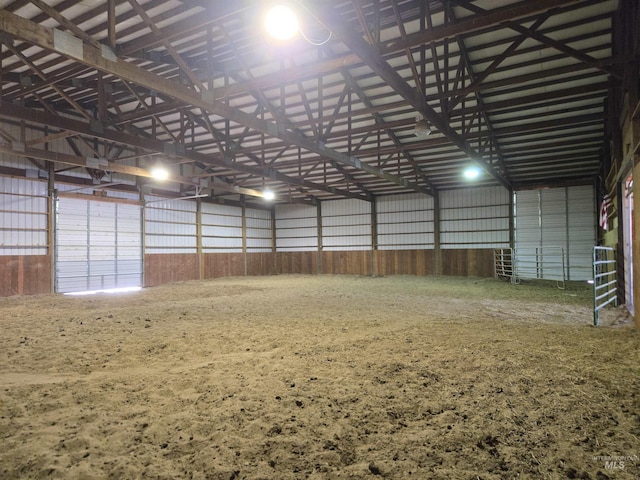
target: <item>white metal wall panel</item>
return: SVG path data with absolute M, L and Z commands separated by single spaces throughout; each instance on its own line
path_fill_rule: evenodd
M 529 191 L 519 191 L 515 194 L 516 198 L 515 203 L 515 235 L 516 247 L 529 249 L 541 246 L 542 242 L 542 235 L 540 223 L 540 190 L 531 190 Z
M 137 205 L 95 201 L 62 196 L 57 203 L 56 260 L 56 291 L 61 293 L 138 286 L 142 285 L 142 252 L 141 207 Z
M 546 246 L 565 246 L 567 242 L 567 205 L 566 190 L 563 188 L 555 188 L 553 189 L 545 189 L 540 191 L 540 210 L 541 214 L 540 219 L 542 244 Z
M 266 210 L 247 208 L 245 209 L 246 225 L 246 244 L 247 252 L 271 252 L 273 243 L 272 236 L 272 227 L 271 212 Z
M 567 196 L 568 222 L 568 249 L 569 253 L 568 260 L 568 268 L 569 278 L 573 280 L 584 280 L 591 279 L 593 275 L 592 267 L 593 257 L 593 248 L 596 244 L 596 198 L 593 186 L 569 187 Z
M 383 250 L 414 249 L 434 249 L 434 202 L 432 197 L 420 194 L 406 194 L 381 197 L 376 199 L 377 222 L 377 233 L 378 249 Z
M 145 206 L 145 253 L 152 254 L 197 253 L 196 203 L 188 200 L 168 199 L 161 199 L 148 197 Z
M 275 209 L 276 215 L 276 247 L 277 251 L 317 251 L 318 245 L 317 207 L 306 205 L 277 205 Z
M 367 202 L 355 199 L 326 201 L 322 203 L 322 233 L 323 249 L 329 251 L 352 250 L 368 250 L 372 248 L 371 224 L 371 205 Z
M 440 193 L 440 213 L 441 249 L 488 248 L 509 248 L 509 216 L 510 200 L 508 190 L 502 187 L 483 187 L 460 190 L 445 191 Z
M 125 204 L 117 203 L 116 208 L 116 263 L 117 281 L 118 287 L 130 287 L 142 285 L 142 222 L 141 217 L 143 208 L 139 205 Z
M 202 242 L 202 248 L 205 253 L 237 253 L 242 252 L 242 208 L 234 206 L 201 203 Z
M 566 280 L 586 280 L 591 278 L 591 257 L 596 235 L 595 214 L 595 196 L 592 186 L 572 187 L 548 189 L 516 192 L 515 239 L 516 255 L 534 255 L 537 251 L 542 255 L 540 263 L 545 263 L 545 257 L 552 264 L 559 264 L 557 251 L 564 251 L 565 276 Z M 546 267 L 544 273 L 530 264 L 527 271 L 520 269 L 521 276 L 528 278 L 546 278 L 557 279 L 562 277 L 562 266 Z
M 47 255 L 48 202 L 46 182 L 0 177 L 0 255 Z

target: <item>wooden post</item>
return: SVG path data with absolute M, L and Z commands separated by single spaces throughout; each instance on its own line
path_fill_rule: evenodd
M 371 260 L 371 276 L 377 276 L 376 257 L 376 252 L 378 249 L 378 239 L 377 216 L 377 208 L 376 199 L 374 195 L 371 202 L 371 235 L 372 239 Z
M 323 248 L 322 225 L 322 214 L 321 201 L 318 201 L 317 206 L 317 260 L 317 273 L 322 275 L 323 271 L 323 267 L 322 256 Z
M 271 218 L 271 242 L 272 250 L 271 261 L 270 274 L 276 273 L 277 251 L 277 247 L 276 243 L 277 241 L 276 218 L 276 210 L 274 205 L 270 210 Z
M 196 198 L 196 242 L 198 265 L 198 279 L 203 281 L 204 267 L 204 260 L 202 242 L 202 203 L 200 198 Z
M 440 211 L 439 192 L 435 192 L 433 197 L 434 201 L 434 259 L 435 263 L 434 268 L 436 275 L 441 275 L 443 271 L 442 264 L 441 248 L 440 235 Z
M 247 276 L 247 234 L 246 229 L 247 231 L 246 212 L 246 208 L 245 195 L 240 196 L 241 201 L 242 229 L 242 251 L 244 267 L 244 276 Z
M 47 162 L 48 176 L 48 214 L 47 249 L 50 259 L 50 289 L 51 293 L 55 293 L 55 287 L 56 275 L 55 273 L 57 252 L 56 245 L 56 205 L 57 193 L 55 189 L 55 166 L 54 162 Z

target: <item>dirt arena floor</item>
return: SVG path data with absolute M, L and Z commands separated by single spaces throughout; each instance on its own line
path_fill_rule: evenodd
M 161 286 L 130 294 L 73 297 L 52 295 L 0 299 L 0 479 L 213 479 L 217 480 L 306 479 L 629 479 L 640 478 L 640 335 L 621 308 L 604 311 L 602 327 L 593 328 L 590 291 L 585 283 L 561 290 L 549 285 L 513 285 L 496 280 L 423 277 L 278 276 L 222 279 Z

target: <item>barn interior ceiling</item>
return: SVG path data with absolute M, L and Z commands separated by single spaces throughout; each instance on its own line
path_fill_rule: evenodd
M 598 175 L 607 147 L 605 98 L 621 79 L 621 66 L 611 45 L 616 0 L 430 0 L 339 0 L 286 2 L 297 15 L 301 31 L 290 40 L 274 40 L 262 26 L 270 2 L 254 0 L 2 0 L 0 14 L 1 76 L 0 153 L 29 159 L 34 169 L 61 177 L 75 170 L 90 174 L 93 184 L 124 184 L 134 188 L 174 189 L 179 195 L 198 195 L 236 200 L 243 196 L 260 197 L 267 188 L 275 193 L 277 202 L 304 202 L 341 198 L 372 200 L 375 196 L 415 191 L 433 195 L 442 190 L 467 187 L 470 183 L 463 173 L 469 165 L 482 168 L 472 185 L 502 185 L 510 189 L 592 183 Z M 151 169 L 160 163 L 170 171 L 164 188 L 151 178 Z M 17 137 L 6 128 L 10 124 L 39 132 L 38 137 Z M 13 173 L 0 160 L 1 173 Z

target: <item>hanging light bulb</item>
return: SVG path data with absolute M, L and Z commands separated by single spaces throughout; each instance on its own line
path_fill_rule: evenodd
M 470 166 L 472 167 L 468 167 L 464 172 L 464 175 L 466 179 L 470 180 L 474 180 L 478 178 L 480 176 L 481 170 L 480 168 L 475 166 Z
M 164 181 L 168 179 L 169 175 L 169 174 L 168 170 L 164 167 L 160 165 L 156 165 L 156 166 L 152 168 L 150 172 L 152 177 L 157 180 L 160 181 Z
M 299 30 L 299 22 L 297 16 L 289 7 L 282 5 L 276 5 L 269 10 L 265 17 L 264 24 L 267 31 L 271 36 L 279 40 L 288 40 L 295 36 Z
M 263 189 L 262 195 L 264 199 L 270 201 L 275 199 L 275 194 L 273 191 L 269 189 L 265 189 L 264 191 Z

